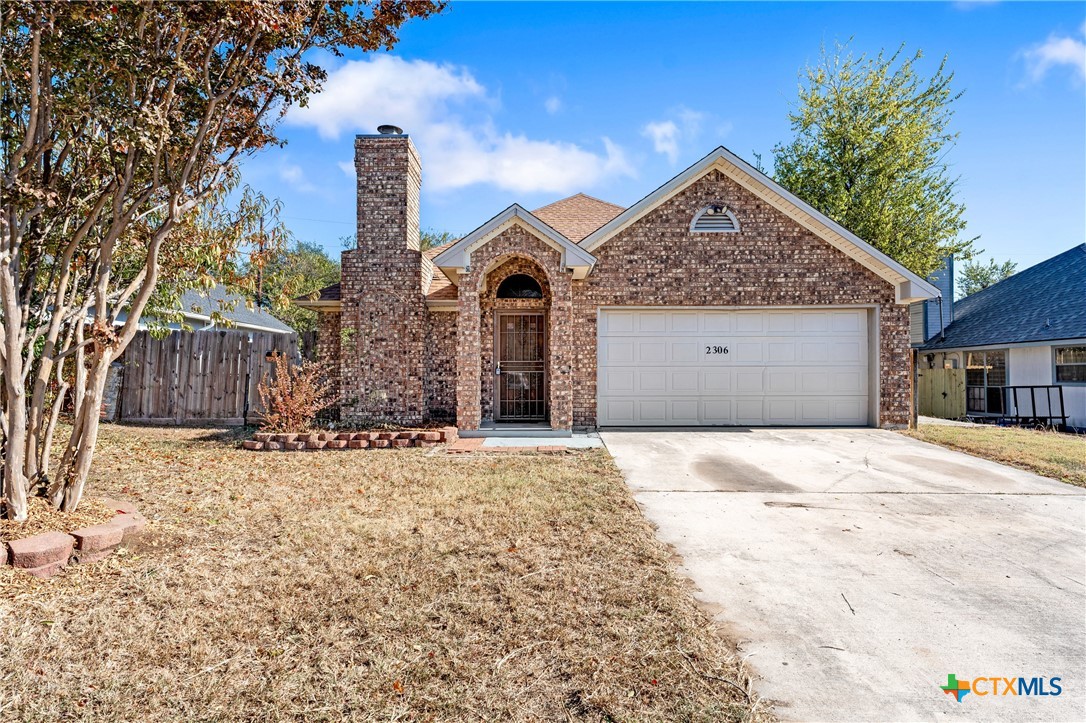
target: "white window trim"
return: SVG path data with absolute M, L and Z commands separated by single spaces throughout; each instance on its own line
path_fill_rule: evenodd
M 695 215 L 690 225 L 690 231 L 693 233 L 737 233 L 741 230 L 738 220 L 730 209 L 724 204 L 710 204 L 700 209 Z M 723 209 L 723 214 L 729 218 L 733 226 L 731 229 L 696 229 L 697 222 L 710 210 L 718 207 Z
M 1086 364 L 1079 362 L 1074 363 L 1058 364 L 1056 360 L 1059 350 L 1082 347 L 1086 349 L 1086 344 L 1066 344 L 1052 347 L 1052 360 L 1053 364 L 1052 371 L 1052 381 L 1053 385 L 1080 387 L 1086 386 L 1086 382 L 1061 382 L 1058 378 L 1058 368 L 1061 366 L 1086 366 Z

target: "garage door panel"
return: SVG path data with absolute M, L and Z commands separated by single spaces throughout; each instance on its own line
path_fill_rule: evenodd
M 671 347 L 670 361 L 677 363 L 693 363 L 699 361 L 699 344 L 694 341 L 683 340 L 672 342 Z
M 702 384 L 701 391 L 710 393 L 725 392 L 731 391 L 733 387 L 732 383 L 733 371 L 724 369 L 706 369 L 701 372 Z
M 635 362 L 635 346 L 634 341 L 625 339 L 605 339 L 600 346 L 601 351 L 600 366 L 603 368 L 615 364 L 629 364 Z
M 641 364 L 658 364 L 667 362 L 667 343 L 664 341 L 639 341 L 637 344 L 637 354 L 636 361 Z
M 736 312 L 734 330 L 738 334 L 747 334 L 760 333 L 764 331 L 766 320 L 765 314 L 759 312 Z
M 702 374 L 699 370 L 693 369 L 681 369 L 670 371 L 670 391 L 684 393 L 695 393 L 703 391 L 702 378 Z
M 636 370 L 632 368 L 605 368 L 601 368 L 599 386 L 601 395 L 606 395 L 626 393 L 634 393 L 638 390 L 635 385 L 635 376 Z
M 821 335 L 829 331 L 830 325 L 830 312 L 800 312 L 800 331 L 806 334 L 816 334 Z
M 696 335 L 699 331 L 699 316 L 698 312 L 672 312 L 670 315 L 670 329 L 672 333 L 688 334 Z
M 649 334 L 660 333 L 666 331 L 666 313 L 662 312 L 642 312 L 638 317 L 637 330 L 643 334 Z
M 733 329 L 733 315 L 729 314 L 707 314 L 703 313 L 699 315 L 701 331 L 708 333 L 730 333 Z
M 868 420 L 868 327 L 866 310 L 828 309 L 702 310 L 680 309 L 630 310 L 603 310 L 600 321 L 599 411 L 601 425 L 661 425 L 866 424 Z
M 702 417 L 702 423 L 706 424 L 725 425 L 734 423 L 734 418 L 732 410 L 732 400 L 707 397 L 701 399 Z

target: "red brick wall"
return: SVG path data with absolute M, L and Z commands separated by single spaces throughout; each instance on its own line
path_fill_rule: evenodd
M 424 390 L 426 339 L 431 320 L 422 295 L 423 258 L 419 250 L 418 210 L 421 169 L 417 153 L 408 136 L 359 136 L 356 140 L 356 167 L 358 174 L 358 198 L 357 248 L 342 254 L 341 319 L 343 338 L 341 353 L 342 418 L 357 422 L 389 421 L 411 425 L 423 421 L 427 404 Z
M 455 422 L 456 414 L 456 346 L 457 314 L 453 312 L 431 312 L 429 314 L 429 329 L 426 341 L 427 352 L 424 385 L 426 400 L 425 417 L 427 421 L 444 421 Z
M 880 423 L 885 426 L 908 423 L 908 308 L 894 303 L 894 287 L 716 170 L 711 172 L 594 251 L 599 263 L 587 279 L 573 282 L 575 363 L 574 368 L 574 424 L 579 427 L 596 425 L 596 324 L 598 307 L 627 305 L 736 306 L 878 304 L 882 341 L 880 352 Z M 726 203 L 741 224 L 739 233 L 692 234 L 688 229 L 696 212 L 710 203 Z
M 340 341 L 341 337 L 340 312 L 321 312 L 317 314 L 317 325 L 315 349 L 315 358 L 318 363 L 329 365 L 332 373 L 334 399 L 339 400 L 339 379 L 338 366 L 340 362 Z
M 484 376 L 492 377 L 492 351 L 488 367 L 483 364 L 484 339 L 488 339 L 486 345 L 492 347 L 493 330 L 492 315 L 488 326 L 482 318 L 482 309 L 488 289 L 483 287 L 484 276 L 513 259 L 527 260 L 544 273 L 549 289 L 548 332 L 549 372 L 549 412 L 551 427 L 565 429 L 572 427 L 572 372 L 573 366 L 571 336 L 572 316 L 571 277 L 569 272 L 561 268 L 561 255 L 553 248 L 519 226 L 513 226 L 471 254 L 471 271 L 461 278 L 458 291 L 457 384 L 457 424 L 462 429 L 477 429 L 483 417 Z M 492 379 L 487 379 L 488 389 L 485 400 L 488 410 L 492 410 Z

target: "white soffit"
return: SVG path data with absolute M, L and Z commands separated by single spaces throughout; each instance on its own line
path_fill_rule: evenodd
M 936 287 L 909 270 L 812 207 L 726 149 L 722 145 L 581 241 L 580 245 L 588 251 L 592 251 L 712 170 L 718 170 L 748 190 L 774 206 L 797 222 L 894 286 L 896 302 L 908 303 L 941 295 Z

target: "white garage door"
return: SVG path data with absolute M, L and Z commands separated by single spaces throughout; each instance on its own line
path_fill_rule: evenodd
M 598 405 L 600 426 L 709 425 L 868 425 L 868 371 L 869 357 L 867 311 L 862 309 L 723 310 L 694 310 L 671 308 L 648 310 L 602 310 L 599 319 Z

